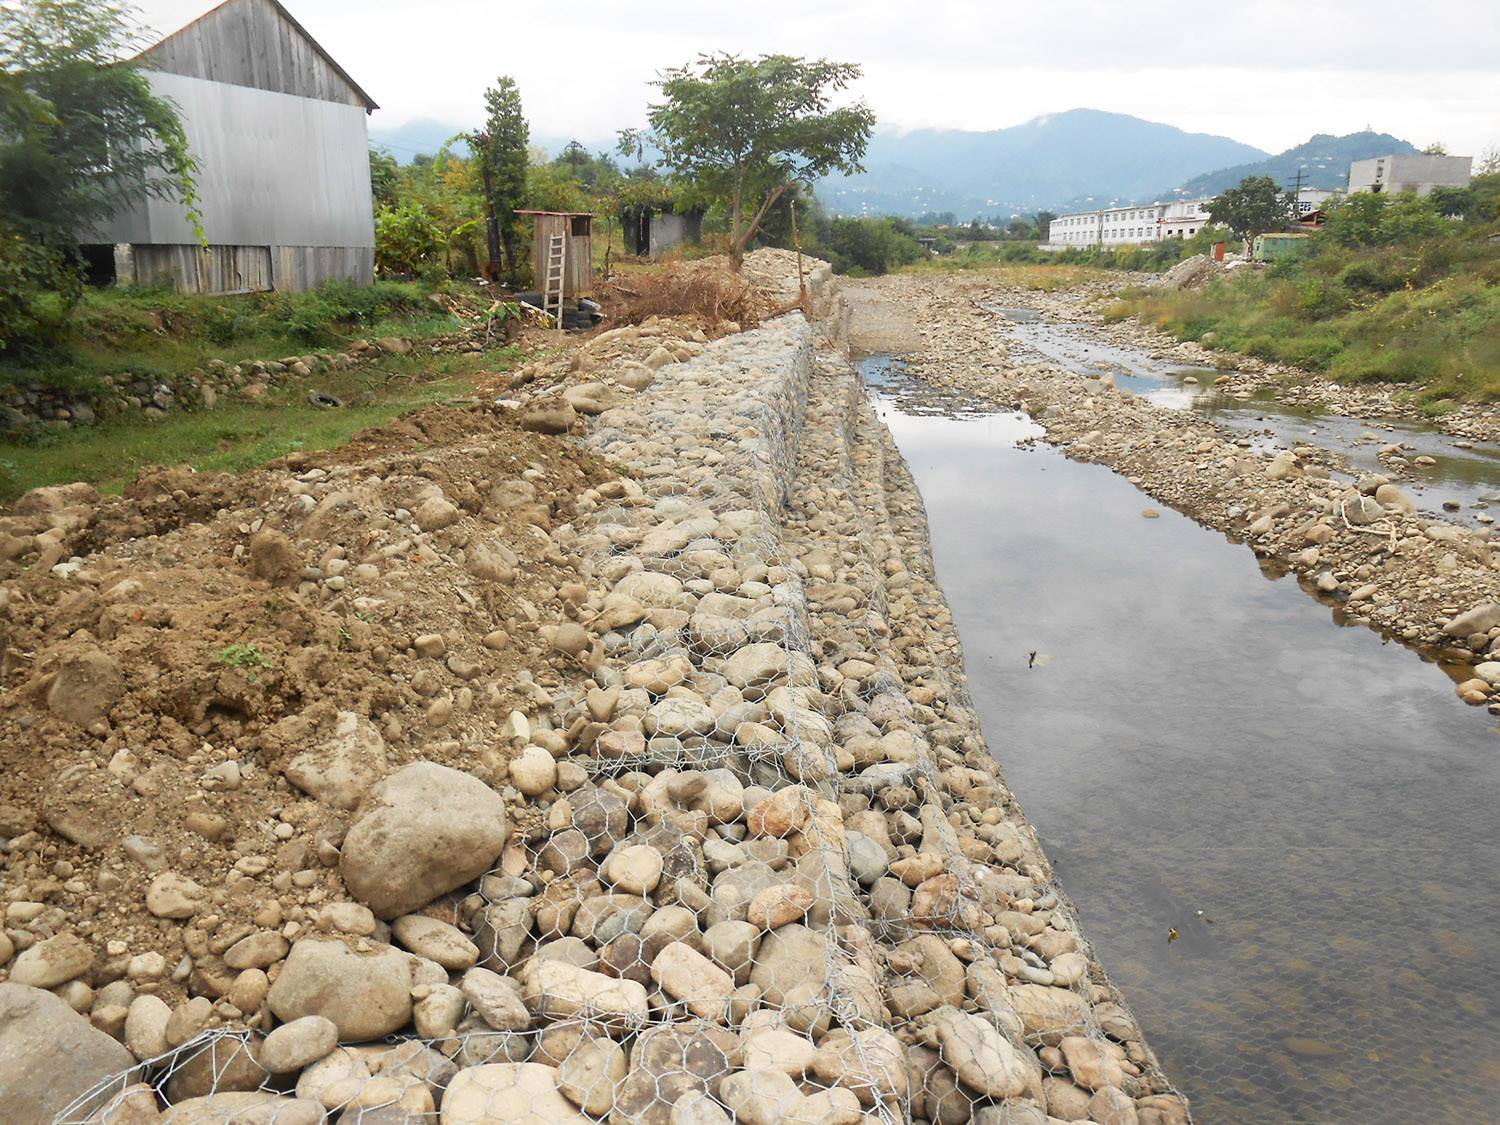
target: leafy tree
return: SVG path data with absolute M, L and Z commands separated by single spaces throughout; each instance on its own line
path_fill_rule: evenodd
M 1473 204 L 1465 216 L 1472 221 L 1485 222 L 1500 221 L 1500 162 L 1493 170 L 1475 175 L 1468 188 Z
M 1050 235 L 1050 224 L 1059 217 L 1056 213 L 1046 210 L 1040 210 L 1036 214 L 1034 219 L 1038 237 L 1045 239 Z
M 641 154 L 648 145 L 660 152 L 662 162 L 677 175 L 691 179 L 706 198 L 722 201 L 729 210 L 730 261 L 735 272 L 740 269 L 745 250 L 771 207 L 796 182 L 808 183 L 831 172 L 858 173 L 874 121 L 873 112 L 862 103 L 834 108 L 830 98 L 860 76 L 858 65 L 775 55 L 746 60 L 728 53 L 700 57 L 696 63 L 666 71 L 656 83 L 664 99 L 648 108 L 649 133 L 626 129 L 619 138 L 622 155 Z
M 1426 155 L 1441 156 L 1445 156 L 1449 155 L 1447 147 L 1441 142 L 1434 142 L 1422 148 L 1422 154 Z
M 0 237 L 6 281 L 0 316 L 0 348 L 12 346 L 39 324 L 32 314 L 32 297 L 43 287 L 61 290 L 66 311 L 82 291 L 76 246 L 87 233 L 119 210 L 147 198 L 180 198 L 201 238 L 193 177 L 195 169 L 179 119 L 171 103 L 155 95 L 133 54 L 138 35 L 126 8 L 115 0 L 14 0 L 0 5 L 0 214 L 5 228 Z
M 831 221 L 827 245 L 835 268 L 839 273 L 856 272 L 867 274 L 884 274 L 893 266 L 916 261 L 921 255 L 921 250 L 912 233 L 910 225 L 889 218 L 877 219 L 838 218 Z
M 1357 192 L 1346 197 L 1328 212 L 1322 238 L 1347 247 L 1368 247 L 1420 242 L 1440 236 L 1451 228 L 1431 198 L 1424 198 L 1411 193 L 1396 194 Z
M 394 156 L 380 149 L 370 148 L 370 170 L 373 199 L 377 207 L 390 207 L 396 205 L 401 185 L 400 165 Z
M 468 138 L 479 164 L 487 215 L 487 236 L 491 268 L 499 265 L 499 250 L 503 244 L 507 270 L 513 279 L 519 275 L 520 249 L 523 243 L 520 224 L 514 210 L 524 205 L 527 184 L 529 128 L 524 116 L 519 91 L 513 79 L 504 75 L 484 93 L 487 115 L 486 128 Z
M 579 212 L 592 210 L 592 201 L 586 188 L 574 175 L 566 162 L 549 162 L 544 159 L 534 163 L 529 170 L 525 206 L 539 210 Z
M 1210 221 L 1228 228 L 1236 237 L 1249 240 L 1262 233 L 1276 229 L 1291 220 L 1293 212 L 1289 203 L 1279 190 L 1275 180 L 1271 176 L 1245 177 L 1237 187 L 1228 189 L 1213 199 L 1209 204 Z
M 567 170 L 568 174 L 587 190 L 607 193 L 622 173 L 607 153 L 591 154 L 577 141 L 572 141 L 552 163 L 554 167 Z
M 1448 216 L 1467 217 L 1474 208 L 1475 200 L 1471 187 L 1437 186 L 1431 192 L 1429 198 L 1434 209 L 1441 215 Z

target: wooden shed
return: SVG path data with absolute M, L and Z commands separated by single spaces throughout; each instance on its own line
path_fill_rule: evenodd
M 517 214 L 533 217 L 534 222 L 533 259 L 534 284 L 545 293 L 548 256 L 552 238 L 559 235 L 563 236 L 563 299 L 589 296 L 592 292 L 592 249 L 591 238 L 593 213 L 580 213 L 519 210 Z
M 152 91 L 177 105 L 190 151 L 198 165 L 196 181 L 206 247 L 200 244 L 180 202 L 154 197 L 119 212 L 89 238 L 83 249 L 96 278 L 144 285 L 170 278 L 181 292 L 218 293 L 272 289 L 295 292 L 334 278 L 368 285 L 374 278 L 374 229 L 366 118 L 377 105 L 277 0 L 227 0 L 141 54 Z

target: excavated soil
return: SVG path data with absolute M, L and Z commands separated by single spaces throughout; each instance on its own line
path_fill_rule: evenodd
M 483 409 L 430 408 L 361 436 L 349 446 L 237 476 L 162 469 L 144 474 L 118 499 L 96 501 L 87 487 L 72 486 L 29 501 L 4 521 L 14 540 L 25 525 L 70 524 L 55 552 L 85 560 L 48 567 L 29 555 L 2 563 L 5 694 L 0 697 L 0 743 L 9 748 L 0 787 L 9 895 L 97 943 L 161 952 L 171 967 L 183 955 L 181 924 L 146 911 L 143 891 L 155 872 L 166 868 L 208 887 L 226 920 L 317 903 L 327 896 L 343 817 L 289 785 L 283 774 L 297 748 L 333 737 L 340 711 L 357 716 L 359 734 L 388 769 L 424 757 L 487 776 L 495 767 L 495 733 L 506 716 L 561 679 L 538 628 L 567 618 L 558 590 L 571 573 L 544 531 L 572 515 L 572 496 L 617 475 L 599 459 L 558 437 L 529 433 Z M 268 885 L 256 878 L 269 866 L 280 872 Z

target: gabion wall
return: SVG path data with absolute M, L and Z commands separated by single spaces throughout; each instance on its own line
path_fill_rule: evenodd
M 919 499 L 841 352 L 817 349 L 815 329 L 795 313 L 662 369 L 653 387 L 598 417 L 586 442 L 629 474 L 597 490 L 591 515 L 568 542 L 608 593 L 576 661 L 587 682 L 550 728 L 514 724 L 520 757 L 539 748 L 583 768 L 588 781 L 539 803 L 520 867 L 507 861 L 478 880 L 457 911 L 478 962 L 413 959 L 411 1030 L 379 1043 L 337 1045 L 313 1016 L 260 1032 L 213 1033 L 140 1065 L 64 1114 L 65 1122 L 408 1122 L 813 1123 L 1185 1122 L 1189 1118 L 1083 940 L 1076 919 L 979 737 L 950 620 L 932 576 Z M 425 925 L 420 914 L 398 918 L 391 933 L 403 945 Z

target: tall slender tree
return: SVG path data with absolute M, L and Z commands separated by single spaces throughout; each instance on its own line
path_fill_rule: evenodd
M 506 274 L 514 281 L 520 274 L 519 249 L 522 243 L 519 220 L 513 211 L 523 205 L 527 186 L 529 131 L 518 89 L 512 77 L 502 76 L 485 93 L 487 117 L 485 129 L 470 138 L 480 165 L 487 217 L 487 239 L 492 273 L 499 273 L 500 247 L 504 248 Z

